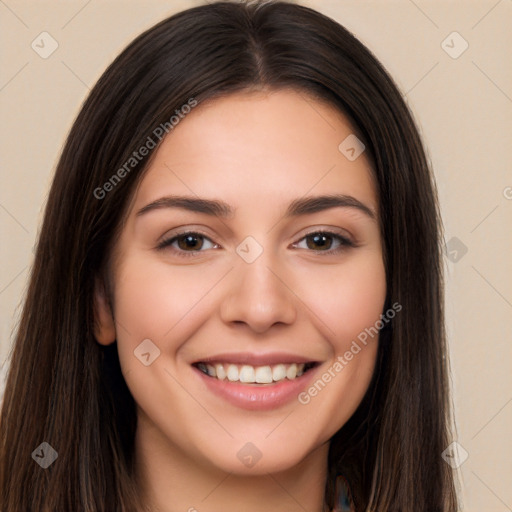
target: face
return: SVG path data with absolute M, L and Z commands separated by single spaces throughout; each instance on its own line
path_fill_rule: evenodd
M 264 474 L 293 467 L 317 450 L 326 450 L 330 438 L 353 414 L 369 385 L 376 360 L 377 338 L 356 349 L 353 343 L 364 330 L 375 325 L 383 311 L 386 292 L 385 277 L 377 213 L 378 198 L 366 154 L 357 157 L 338 146 L 354 132 L 347 120 L 331 107 L 293 91 L 241 93 L 199 105 L 179 123 L 161 144 L 136 192 L 112 258 L 114 324 L 109 326 L 109 311 L 100 299 L 98 341 L 109 344 L 116 337 L 122 370 L 138 409 L 138 439 L 203 467 L 215 467 L 231 473 Z

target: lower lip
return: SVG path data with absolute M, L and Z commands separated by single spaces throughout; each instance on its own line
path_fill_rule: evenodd
M 304 390 L 311 380 L 316 368 L 312 368 L 301 376 L 291 380 L 285 379 L 274 384 L 260 385 L 243 384 L 239 382 L 231 382 L 227 380 L 220 380 L 214 377 L 210 377 L 195 367 L 193 367 L 210 391 L 220 397 L 237 407 L 248 410 L 269 410 L 277 408 L 297 398 L 301 391 Z

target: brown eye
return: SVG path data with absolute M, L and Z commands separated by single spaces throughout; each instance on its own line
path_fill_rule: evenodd
M 202 248 L 204 243 L 204 236 L 197 234 L 187 234 L 176 237 L 177 244 L 180 249 L 185 251 L 192 250 L 198 250 Z
M 343 250 L 349 247 L 355 247 L 355 244 L 347 238 L 339 234 L 325 231 L 320 231 L 314 232 L 308 234 L 295 244 L 295 247 L 302 249 L 307 249 L 316 252 L 335 253 Z
M 333 242 L 333 238 L 331 235 L 323 233 L 314 233 L 316 234 L 309 235 L 305 237 L 307 241 L 307 247 L 310 249 L 329 250 L 331 247 Z
M 196 232 L 185 232 L 163 240 L 157 247 L 158 250 L 170 250 L 179 255 L 193 255 L 196 253 L 204 252 L 205 250 L 219 247 L 218 245 L 213 243 L 208 237 Z

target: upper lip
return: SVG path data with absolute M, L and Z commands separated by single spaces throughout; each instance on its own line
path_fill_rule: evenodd
M 278 352 L 259 354 L 258 353 L 230 353 L 218 354 L 206 357 L 197 360 L 192 364 L 204 363 L 215 364 L 228 363 L 238 365 L 264 366 L 268 365 L 300 363 L 316 363 L 317 361 L 310 358 L 289 353 Z

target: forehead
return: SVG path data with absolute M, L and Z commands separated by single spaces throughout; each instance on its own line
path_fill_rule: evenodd
M 160 145 L 137 191 L 134 207 L 147 203 L 166 193 L 197 195 L 203 197 L 221 197 L 236 207 L 243 203 L 269 207 L 308 194 L 343 193 L 353 195 L 362 201 L 375 205 L 377 200 L 372 170 L 364 152 L 354 160 L 346 153 L 347 141 L 351 142 L 355 136 L 354 129 L 344 115 L 333 107 L 302 92 L 290 90 L 238 93 L 205 102 L 196 107 L 180 121 Z

